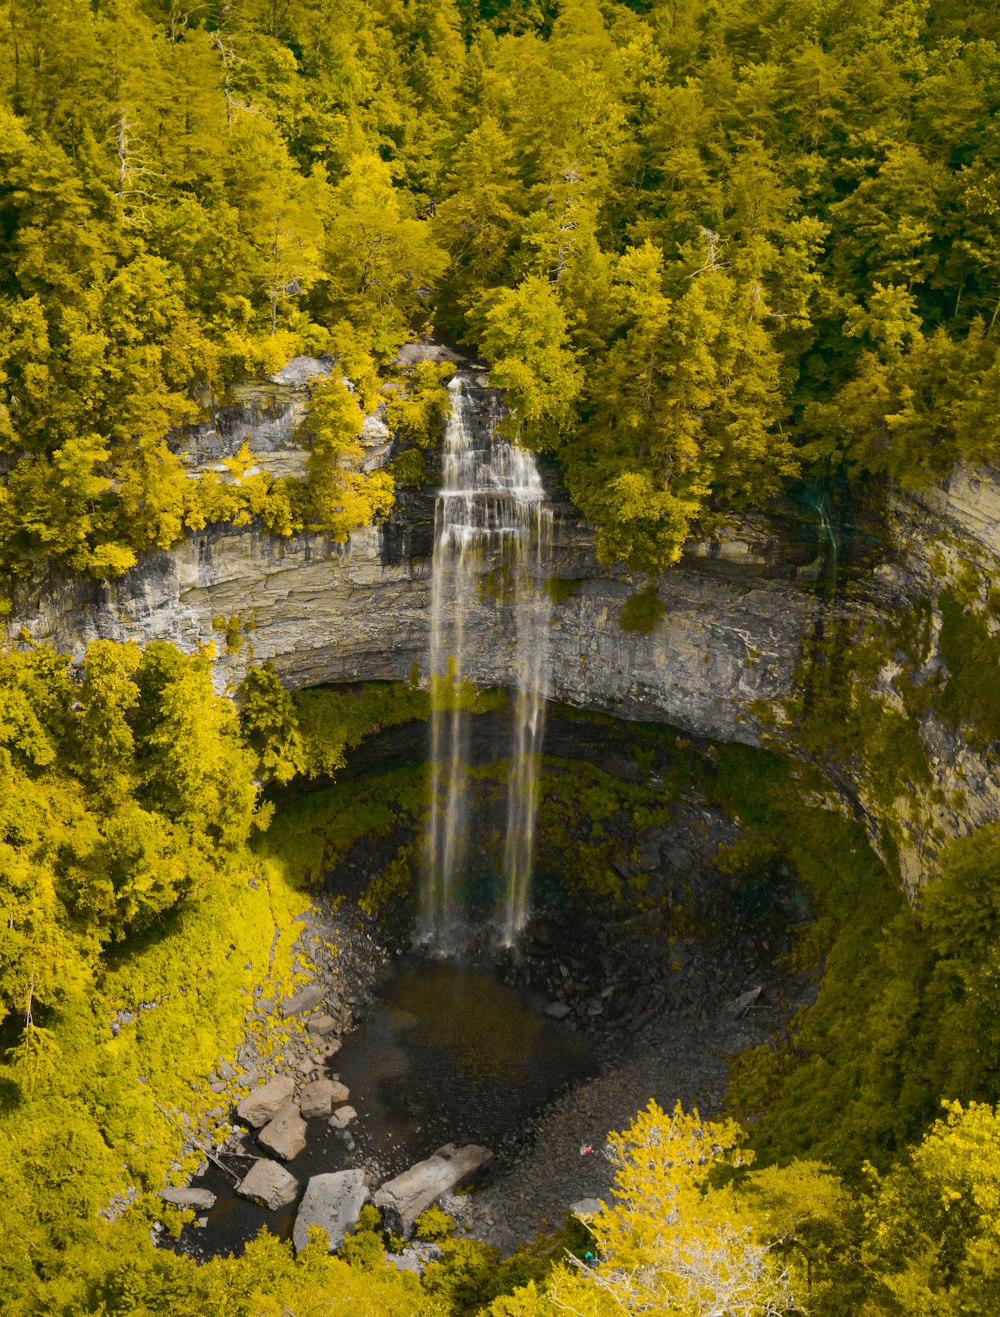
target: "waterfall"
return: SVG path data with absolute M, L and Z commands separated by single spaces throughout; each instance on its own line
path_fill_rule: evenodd
M 516 696 L 504 852 L 505 903 L 503 935 L 504 944 L 510 946 L 526 922 L 538 800 L 538 782 L 549 680 L 549 632 L 551 621 L 551 600 L 542 575 L 551 549 L 552 511 L 544 505 L 542 485 L 532 455 L 524 450 L 507 448 L 525 466 L 517 487 L 532 495 L 516 501 L 514 506 L 519 524 L 519 553 L 514 569 L 514 600 L 516 631 Z
M 538 772 L 548 687 L 548 635 L 551 606 L 542 575 L 551 542 L 552 516 L 532 453 L 495 436 L 497 411 L 476 434 L 468 376 L 458 373 L 449 386 L 453 399 L 443 447 L 443 481 L 436 500 L 432 580 L 430 657 L 431 720 L 431 796 L 424 879 L 421 892 L 422 937 L 444 950 L 452 948 L 457 931 L 456 886 L 466 867 L 469 850 L 468 756 L 469 734 L 468 706 L 474 690 L 467 676 L 467 642 L 480 614 L 479 583 L 484 556 L 497 557 L 504 563 L 514 620 L 514 720 L 503 861 L 504 894 L 501 936 L 510 945 L 527 919 L 530 877 L 537 812 Z

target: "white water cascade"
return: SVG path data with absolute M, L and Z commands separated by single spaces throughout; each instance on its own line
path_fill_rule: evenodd
M 466 867 L 469 851 L 468 765 L 470 685 L 466 671 L 471 628 L 482 611 L 479 590 L 483 559 L 488 555 L 502 561 L 515 624 L 514 675 L 516 690 L 503 862 L 504 896 L 501 917 L 503 943 L 511 945 L 527 919 L 537 809 L 538 773 L 549 679 L 548 642 L 551 607 L 542 572 L 551 546 L 552 516 L 532 453 L 495 436 L 496 413 L 476 435 L 468 376 L 458 372 L 450 384 L 452 407 L 444 438 L 443 483 L 436 500 L 432 580 L 430 664 L 431 706 L 431 797 L 421 909 L 422 937 L 444 951 L 452 949 L 457 931 L 456 886 Z

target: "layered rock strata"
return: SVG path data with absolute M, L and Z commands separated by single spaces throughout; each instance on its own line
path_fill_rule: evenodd
M 816 546 L 790 522 L 749 518 L 736 530 L 699 545 L 654 585 L 665 610 L 647 634 L 622 627 L 621 608 L 645 580 L 597 561 L 589 529 L 559 500 L 549 577 L 554 600 L 551 655 L 553 699 L 629 718 L 667 722 L 695 735 L 755 744 L 775 738 L 795 749 L 797 728 L 786 712 L 832 625 L 887 630 L 902 610 L 931 601 L 932 643 L 922 662 L 927 681 L 940 666 L 938 594 L 949 579 L 970 567 L 981 583 L 984 601 L 1000 569 L 1000 474 L 960 468 L 941 487 L 892 503 L 891 548 L 881 565 L 832 599 L 814 588 Z M 61 579 L 18 597 L 8 630 L 79 656 L 90 639 L 169 640 L 187 653 L 212 643 L 218 689 L 234 689 L 249 665 L 270 660 L 288 687 L 370 680 L 427 679 L 433 495 L 405 493 L 386 525 L 357 530 L 343 546 L 315 533 L 277 539 L 258 528 L 209 528 L 165 552 L 149 553 L 131 573 L 111 583 Z M 917 719 L 931 779 L 887 803 L 866 786 L 864 763 L 843 763 L 839 782 L 865 809 L 875 841 L 892 830 L 905 883 L 914 888 L 942 841 L 1000 816 L 1000 778 L 991 749 L 978 747 L 929 708 Z M 294 451 L 311 384 L 331 366 L 301 358 L 265 385 L 240 386 L 232 403 L 190 433 L 185 451 L 202 467 L 219 461 L 245 443 L 263 465 Z M 511 682 L 515 628 L 500 569 L 484 562 L 478 612 L 466 625 L 475 639 L 467 676 L 483 685 Z M 888 709 L 901 707 L 890 653 L 870 688 Z M 376 415 L 367 426 L 368 465 L 384 461 L 391 449 L 384 425 Z M 495 410 L 482 377 L 477 423 L 485 425 Z
M 271 661 L 289 687 L 368 680 L 403 680 L 425 672 L 429 633 L 430 563 L 425 558 L 387 560 L 384 528 L 370 527 L 354 532 L 343 547 L 322 535 L 304 534 L 282 540 L 253 527 L 237 530 L 218 528 L 188 538 L 169 552 L 152 553 L 122 579 L 106 584 L 67 579 L 21 603 L 12 629 L 78 656 L 92 639 L 169 641 L 188 653 L 214 643 L 218 688 L 235 687 L 250 664 Z M 754 574 L 753 566 L 739 566 L 728 577 L 717 572 L 718 559 L 697 560 L 667 573 L 656 586 L 666 610 L 649 635 L 623 630 L 619 613 L 634 589 L 628 574 L 598 565 L 588 530 L 566 516 L 556 529 L 551 578 L 569 583 L 553 611 L 552 692 L 554 699 L 627 717 L 668 721 L 697 735 L 756 742 L 760 730 L 754 711 L 757 702 L 774 703 L 790 692 L 804 634 L 813 622 L 817 602 L 792 582 Z M 473 631 L 476 638 L 468 675 L 483 685 L 508 682 L 514 661 L 512 620 L 502 597 L 490 597 L 488 580 Z M 243 633 L 238 651 L 228 651 L 222 625 L 235 617 Z

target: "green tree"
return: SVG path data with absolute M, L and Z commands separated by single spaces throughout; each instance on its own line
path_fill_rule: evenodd
M 530 276 L 514 289 L 497 289 L 483 297 L 473 314 L 479 329 L 479 343 L 490 364 L 490 384 L 504 390 L 508 414 L 507 427 L 534 447 L 555 446 L 574 418 L 574 406 L 584 379 L 570 343 L 568 319 L 555 287 L 538 276 Z

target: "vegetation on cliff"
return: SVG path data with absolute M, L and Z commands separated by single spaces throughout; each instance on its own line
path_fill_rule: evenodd
M 217 1100 L 204 1077 L 245 1028 L 246 993 L 265 978 L 279 993 L 295 983 L 293 919 L 308 884 L 365 837 L 399 839 L 400 848 L 361 899 L 376 910 L 404 899 L 427 790 L 420 764 L 305 794 L 248 848 L 252 828 L 271 821 L 254 782 L 331 776 L 368 730 L 426 716 L 426 694 L 402 684 L 288 694 L 264 668 L 244 684 L 240 714 L 212 692 L 208 656 L 95 641 L 79 667 L 41 647 L 4 653 L 0 682 L 0 877 L 4 903 L 2 1121 L 14 1149 L 0 1221 L 3 1286 L 13 1313 L 277 1312 L 304 1299 L 350 1312 L 556 1314 L 567 1305 L 596 1316 L 642 1302 L 697 1314 L 719 1286 L 747 1313 L 786 1312 L 792 1302 L 817 1314 L 982 1310 L 996 1282 L 995 1168 L 1000 1164 L 995 990 L 997 829 L 952 844 L 919 912 L 908 908 L 858 827 L 809 794 L 820 787 L 779 757 L 732 746 L 701 754 L 663 729 L 634 729 L 631 759 L 656 783 L 622 781 L 591 765 L 551 761 L 541 827 L 542 866 L 562 864 L 590 899 L 648 910 L 641 882 L 620 884 L 610 821 L 626 836 L 662 819 L 694 783 L 742 820 L 743 840 L 717 858 L 741 883 L 788 866 L 805 883 L 814 909 L 791 954 L 798 970 L 824 967 L 817 1001 L 797 1018 L 787 1050 L 762 1049 L 738 1059 L 731 1097 L 751 1129 L 649 1109 L 617 1143 L 620 1194 L 585 1232 L 551 1239 L 499 1266 L 488 1247 L 455 1239 L 422 1282 L 381 1269 L 378 1228 L 369 1223 L 339 1260 L 263 1238 L 240 1259 L 197 1264 L 149 1244 L 150 1221 L 180 1222 L 154 1195 L 167 1175 L 191 1173 L 191 1158 L 172 1171 L 184 1135 L 178 1112 L 203 1113 Z M 138 1190 L 138 1199 L 119 1222 L 100 1215 Z M 676 908 L 661 932 L 683 931 L 684 908 Z M 492 790 L 488 765 L 477 789 Z
M 599 553 L 653 575 L 675 561 L 692 531 L 806 481 L 821 522 L 829 489 L 890 479 L 909 489 L 945 474 L 955 461 L 996 459 L 1000 13 L 956 0 L 809 0 L 794 6 L 738 0 L 511 0 L 0 1 L 0 575 L 33 575 L 46 563 L 108 579 L 191 530 L 256 517 L 277 534 L 313 527 L 340 539 L 390 508 L 396 485 L 423 482 L 427 447 L 444 414 L 446 368 L 423 362 L 403 390 L 391 363 L 403 341 L 435 330 L 481 354 L 508 403 L 507 431 L 549 456 L 596 531 Z M 622 1199 L 593 1222 L 594 1267 L 557 1245 L 498 1267 L 488 1250 L 453 1240 L 424 1283 L 380 1269 L 372 1228 L 336 1259 L 262 1238 L 241 1258 L 197 1266 L 149 1244 L 152 1201 L 181 1145 L 175 1112 L 209 1107 L 204 1075 L 241 1034 L 246 993 L 264 977 L 293 982 L 290 923 L 306 883 L 359 835 L 418 826 L 425 788 L 418 770 L 399 769 L 388 803 L 371 782 L 350 783 L 331 812 L 324 796 L 250 848 L 273 811 L 259 791 L 336 773 L 367 730 L 425 714 L 426 695 L 406 687 L 289 695 L 266 668 L 250 673 L 237 711 L 212 691 L 209 656 L 96 641 L 79 666 L 37 645 L 0 655 L 0 1110 L 11 1149 L 0 1213 L 0 1285 L 11 1313 L 280 1313 L 301 1307 L 363 1313 L 602 1314 L 640 1306 L 701 1313 L 713 1283 L 734 1312 L 991 1312 L 998 1288 L 1000 834 L 994 825 L 946 847 L 918 910 L 906 905 L 855 824 L 807 797 L 825 785 L 775 758 L 732 748 L 689 770 L 744 823 L 745 839 L 719 862 L 748 873 L 788 864 L 811 890 L 816 916 L 794 953 L 799 967 L 824 963 L 824 983 L 782 1047 L 758 1049 L 735 1063 L 731 1099 L 751 1131 L 650 1110 L 619 1141 Z M 931 778 L 916 726 L 929 703 L 979 751 L 996 744 L 996 599 L 950 578 L 939 600 L 941 666 L 927 674 L 929 609 L 900 616 L 890 636 L 834 635 L 794 709 L 806 753 L 859 762 L 892 846 L 892 802 Z M 336 369 L 312 394 L 307 480 L 273 480 L 244 450 L 195 479 L 182 458 L 185 431 L 241 377 L 272 374 L 295 353 L 328 354 Z M 559 789 L 540 834 L 595 897 L 617 894 L 608 814 L 650 807 L 640 791 L 552 764 Z M 404 446 L 388 472 L 361 472 L 360 426 L 378 403 Z M 400 901 L 412 858 L 405 848 L 361 897 L 370 910 Z M 640 633 L 657 623 L 656 594 L 635 593 L 622 622 Z M 899 659 L 886 700 L 869 690 L 891 644 Z M 119 1222 L 98 1215 L 133 1188 L 140 1200 Z M 571 833 L 576 817 L 594 820 L 588 846 Z
M 330 353 L 370 400 L 401 342 L 434 326 L 482 352 L 511 409 L 508 426 L 557 460 L 573 497 L 597 527 L 600 552 L 653 573 L 675 560 L 692 528 L 726 507 L 754 505 L 798 476 L 887 475 L 911 485 L 996 453 L 996 265 L 1000 240 L 991 187 L 1000 152 L 995 126 L 1000 20 L 990 7 L 902 0 L 759 6 L 740 0 L 642 5 L 575 0 L 556 5 L 380 0 L 205 3 L 129 0 L 98 6 L 4 0 L 0 23 L 0 568 L 27 571 L 46 558 L 107 578 L 128 568 L 142 548 L 172 543 L 189 527 L 258 515 L 281 533 L 312 524 L 339 534 L 386 509 L 392 482 L 348 475 L 359 420 L 333 383 L 316 403 L 309 487 L 244 470 L 189 480 L 179 457 L 183 428 L 240 376 L 273 372 L 295 352 Z M 420 479 L 419 455 L 403 463 L 402 478 Z

